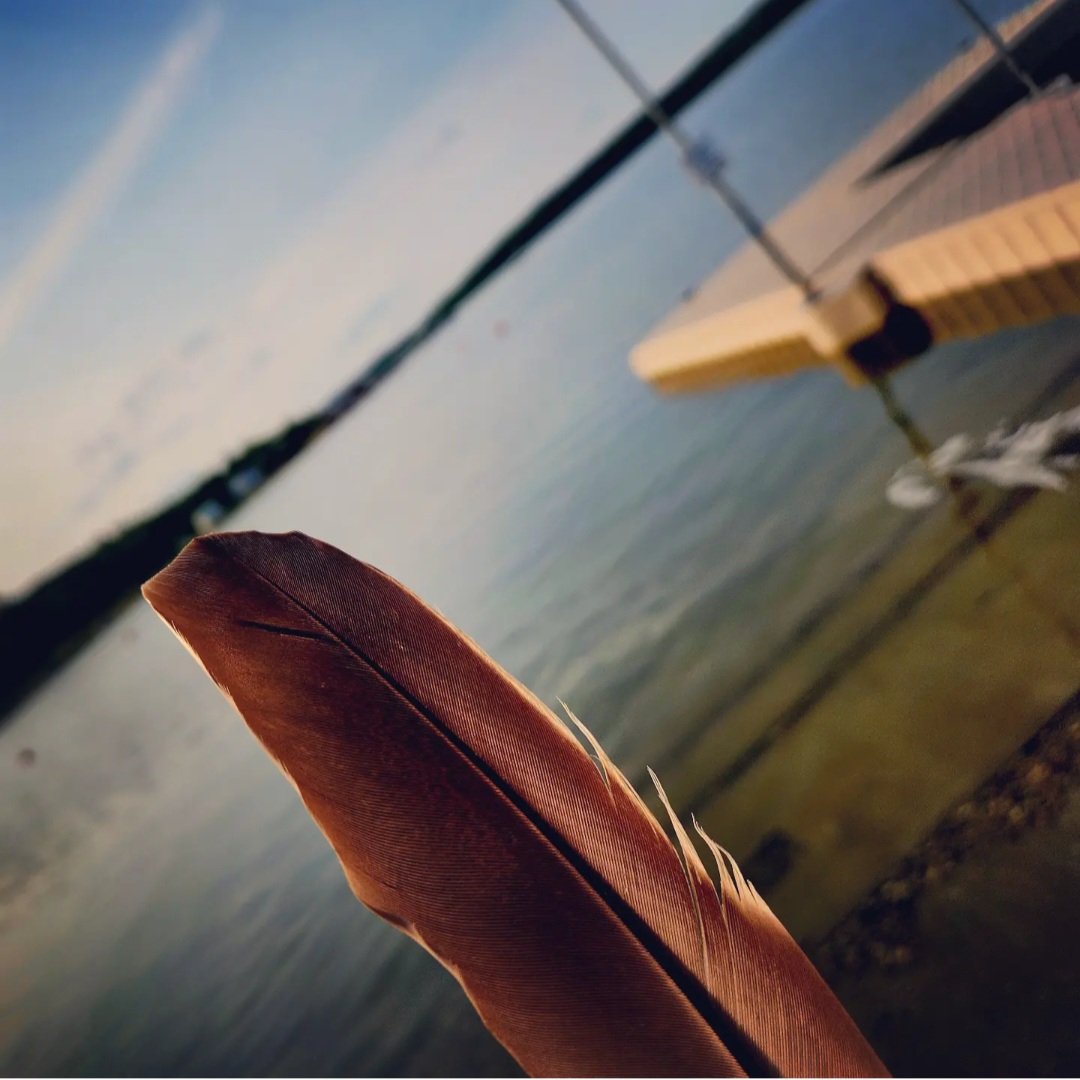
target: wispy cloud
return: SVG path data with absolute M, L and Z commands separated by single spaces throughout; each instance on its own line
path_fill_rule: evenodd
M 165 127 L 188 82 L 216 38 L 222 21 L 219 10 L 205 7 L 198 17 L 173 39 L 147 79 L 137 89 L 110 135 L 61 199 L 42 235 L 0 286 L 0 354 L 24 318 L 56 281 L 89 231 L 116 196 Z
M 233 91 L 193 124 L 187 144 L 155 191 L 156 203 L 141 207 L 135 234 L 121 204 L 110 226 L 139 245 L 136 273 L 113 273 L 99 293 L 118 315 L 105 332 L 76 305 L 51 304 L 48 341 L 33 341 L 35 362 L 0 387 L 16 405 L 0 429 L 0 485 L 9 504 L 20 508 L 7 531 L 0 522 L 0 589 L 17 589 L 88 541 L 174 495 L 247 442 L 328 399 L 416 320 L 499 235 L 634 111 L 637 104 L 555 6 L 529 3 L 498 8 L 456 43 L 451 60 L 430 75 L 384 45 L 403 36 L 365 38 L 348 5 L 334 27 L 356 43 L 347 81 L 337 68 L 346 58 L 309 34 L 292 49 L 271 49 L 281 31 L 231 12 L 219 45 L 234 57 L 275 55 L 271 70 L 241 64 L 221 86 Z M 654 85 L 661 86 L 740 9 L 730 0 L 718 16 L 715 0 L 685 0 L 662 11 L 648 0 L 590 0 L 590 9 Z M 353 138 L 360 148 L 330 168 L 327 151 L 385 108 L 386 80 L 405 63 L 426 88 L 372 144 Z M 212 279 L 214 288 L 188 306 L 184 280 L 191 261 L 174 235 L 179 221 L 186 236 L 209 232 L 215 241 L 198 245 L 199 284 Z M 303 93 L 302 71 L 319 77 L 324 61 L 338 95 Z M 258 211 L 233 231 L 220 213 L 255 200 Z M 52 281 L 93 221 L 75 231 L 45 283 Z M 187 78 L 216 33 L 216 20 L 185 62 Z M 89 236 L 78 261 L 108 272 Z M 291 157 L 311 154 L 293 184 Z M 126 175 L 124 171 L 93 205 L 102 206 Z M 396 18 L 412 21 L 407 6 L 388 5 Z M 154 312 L 174 305 L 179 314 L 156 322 Z M 313 111 L 319 112 L 317 133 L 307 140 Z M 42 417 L 58 435 L 42 440 Z M 322 168 L 333 183 L 313 183 Z

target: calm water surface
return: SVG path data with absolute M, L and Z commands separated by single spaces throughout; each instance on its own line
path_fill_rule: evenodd
M 750 661 L 780 647 L 802 616 L 891 543 L 909 519 L 884 501 L 884 486 L 907 452 L 871 395 L 850 391 L 829 371 L 687 400 L 659 399 L 631 377 L 625 360 L 630 346 L 733 246 L 737 238 L 708 195 L 688 185 L 663 146 L 644 152 L 472 303 L 439 338 L 235 518 L 231 527 L 306 530 L 382 566 L 431 600 L 544 698 L 565 697 L 633 771 L 733 686 Z M 448 975 L 353 901 L 328 848 L 243 727 L 148 609 L 135 605 L 0 731 L 0 1064 L 7 1072 L 114 1073 L 327 1073 L 489 1075 L 515 1068 L 483 1030 Z M 937 441 L 959 430 L 986 432 L 1002 415 L 1019 415 L 1076 356 L 1077 323 L 1061 322 L 935 353 L 901 376 L 898 387 Z M 926 26 L 898 38 L 896 67 L 830 117 L 806 116 L 797 91 L 790 111 L 760 106 L 761 125 L 735 138 L 741 179 L 771 212 L 795 195 L 839 150 L 938 64 L 962 33 L 949 22 L 943 45 L 920 49 Z M 753 107 L 781 70 L 794 88 L 821 78 L 822 53 L 842 29 L 845 3 L 817 7 L 696 108 L 700 122 L 722 132 L 725 117 Z M 23 747 L 36 750 L 35 765 L 16 763 Z

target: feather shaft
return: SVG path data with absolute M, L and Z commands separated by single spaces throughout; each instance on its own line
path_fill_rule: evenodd
M 569 714 L 597 755 L 598 766 L 552 713 L 431 608 L 389 577 L 310 537 L 241 533 L 199 538 L 143 588 L 146 598 L 191 650 L 290 780 L 340 859 L 350 886 L 361 901 L 426 947 L 455 975 L 493 1033 L 530 1072 L 545 1075 L 883 1075 L 883 1068 L 831 993 L 737 868 L 724 870 L 719 848 L 706 838 L 722 874 L 716 887 L 664 796 L 682 855 L 580 720 Z

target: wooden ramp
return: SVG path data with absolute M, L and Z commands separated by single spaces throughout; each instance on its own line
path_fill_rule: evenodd
M 630 365 L 639 376 L 663 391 L 693 390 L 787 373 L 829 363 L 855 384 L 864 378 L 864 357 L 892 356 L 898 363 L 937 342 L 983 334 L 1060 315 L 1080 314 L 1080 89 L 1066 85 L 1015 106 L 979 135 L 928 157 L 914 177 L 882 200 L 871 190 L 835 177 L 800 201 L 803 218 L 809 218 L 816 198 L 821 210 L 813 230 L 803 230 L 801 258 L 817 246 L 820 299 L 808 304 L 796 288 L 779 287 L 749 298 L 741 296 L 729 263 L 633 350 Z M 825 236 L 844 236 L 849 238 L 839 250 L 821 260 Z M 749 263 L 754 255 L 740 252 L 731 263 Z

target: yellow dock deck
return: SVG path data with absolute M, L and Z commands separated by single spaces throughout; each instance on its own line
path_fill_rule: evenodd
M 787 373 L 820 364 L 835 364 L 853 383 L 861 380 L 860 368 L 848 357 L 852 345 L 882 333 L 890 308 L 898 304 L 913 310 L 925 324 L 927 344 L 1080 312 L 1080 89 L 1066 84 L 1015 106 L 978 135 L 901 166 L 870 185 L 861 182 L 866 166 L 906 122 L 903 109 L 866 140 L 773 224 L 774 233 L 798 261 L 812 268 L 822 296 L 813 304 L 784 282 L 756 248 L 742 249 L 632 351 L 631 366 L 640 377 L 662 390 L 690 390 Z

